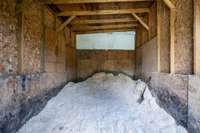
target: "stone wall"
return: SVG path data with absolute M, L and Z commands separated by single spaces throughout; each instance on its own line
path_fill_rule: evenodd
M 56 19 L 51 10 L 40 3 L 36 1 L 28 5 L 28 8 L 25 8 L 24 13 L 16 13 L 16 0 L 4 0 L 0 2 L 0 13 L 0 133 L 13 133 L 32 116 L 37 114 L 47 102 L 49 98 L 55 95 L 63 86 L 68 81 L 76 79 L 76 70 L 75 49 L 72 43 L 71 36 L 69 36 L 70 30 L 66 30 L 59 33 L 55 31 L 57 26 L 61 24 L 61 20 Z
M 161 2 L 161 16 L 160 21 L 161 19 L 160 26 L 161 24 L 160 28 L 161 32 L 160 33 L 160 72 L 167 73 L 171 72 L 170 71 L 170 9 L 166 6 L 164 2 Z
M 175 72 L 179 74 L 192 74 L 193 68 L 193 45 L 193 0 L 172 0 L 172 1 L 175 5 L 176 9 L 175 34 Z
M 16 36 L 17 28 L 17 18 L 15 14 L 15 7 L 16 5 L 15 0 L 5 1 L 7 0 L 1 0 L 0 3 L 0 43 L 0 76 L 5 75 L 12 74 L 16 74 L 17 72 L 18 59 L 16 58 L 18 57 L 17 48 L 16 42 L 17 42 Z M 6 56 L 9 55 L 11 56 Z M 8 3 L 9 1 L 9 5 Z
M 92 50 L 78 50 L 77 53 L 77 69 L 78 77 L 83 79 L 87 77 L 92 75 L 93 73 L 102 71 L 111 72 L 121 72 L 127 74 L 127 75 L 132 76 L 134 75 L 135 65 L 135 60 L 134 51 L 110 51 Z

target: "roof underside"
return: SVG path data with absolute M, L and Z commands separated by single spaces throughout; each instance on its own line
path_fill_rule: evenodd
M 146 19 L 148 15 L 149 9 L 153 3 L 155 1 L 151 0 L 52 0 L 46 3 L 56 11 L 57 16 L 62 18 L 64 23 L 59 26 L 58 30 L 61 30 L 66 26 L 70 27 L 72 31 L 76 32 L 77 33 L 103 32 L 118 31 L 134 31 L 140 23 L 142 25 L 148 30 L 147 20 Z

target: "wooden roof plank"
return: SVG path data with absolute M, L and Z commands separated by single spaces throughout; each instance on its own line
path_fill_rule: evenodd
M 50 0 L 46 2 L 48 3 L 46 4 L 76 4 L 91 3 L 106 3 L 121 2 L 152 2 L 155 0 Z
M 84 30 L 82 31 L 93 30 L 108 29 L 113 29 L 113 28 L 117 29 L 122 28 L 133 28 L 137 26 L 137 24 L 120 24 L 118 25 L 108 25 L 94 26 L 89 26 L 85 25 L 79 26 L 81 25 L 73 27 L 72 26 L 72 30 L 77 31 L 81 31 Z
M 73 24 L 98 24 L 113 23 L 119 23 L 128 22 L 126 23 L 130 22 L 134 22 L 138 21 L 132 18 L 118 18 L 116 19 L 86 19 L 80 20 L 76 19 L 78 20 L 74 20 L 70 23 Z
M 85 34 L 98 33 L 103 33 L 116 32 L 123 32 L 134 31 L 137 29 L 133 28 L 122 28 L 120 29 L 111 29 L 97 30 L 83 31 L 77 31 L 74 33 L 79 34 Z
M 149 8 L 137 8 L 133 9 L 125 9 L 109 10 L 103 10 L 87 11 L 64 11 L 60 13 L 57 14 L 57 16 L 80 16 L 95 15 L 103 15 L 118 14 L 124 14 L 139 13 L 147 13 L 149 12 Z

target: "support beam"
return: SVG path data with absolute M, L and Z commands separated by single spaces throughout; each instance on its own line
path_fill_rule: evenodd
M 50 0 L 46 3 L 49 4 L 75 4 L 90 3 L 105 3 L 120 2 L 151 2 L 154 0 Z
M 81 20 L 74 20 L 70 23 L 73 24 L 99 24 L 114 23 L 124 23 L 122 22 L 126 23 L 131 22 L 135 22 L 137 21 L 132 18 L 121 18 L 119 19 L 93 19 L 87 20 L 89 19 Z
M 175 5 L 169 0 L 163 0 L 166 5 L 171 9 L 175 9 Z
M 170 0 L 163 0 L 166 5 L 170 10 L 170 71 L 171 73 L 175 73 L 175 13 L 176 15 L 175 6 Z
M 161 64 L 160 58 L 161 60 L 161 0 L 157 0 L 157 72 L 161 72 L 161 65 L 160 62 Z
M 63 24 L 61 24 L 57 30 L 58 33 L 60 31 L 69 24 L 76 16 L 72 16 L 66 20 Z
M 200 40 L 199 36 L 200 30 L 200 1 L 198 0 L 194 0 L 194 74 L 200 75 Z
M 170 69 L 171 73 L 175 73 L 175 9 L 171 9 L 170 12 Z
M 133 17 L 137 20 L 138 20 L 141 25 L 148 31 L 149 31 L 149 29 L 148 25 L 144 22 L 143 21 L 141 18 L 134 13 L 132 13 Z
M 124 14 L 139 13 L 147 13 L 149 12 L 149 8 L 136 8 L 134 9 L 125 9 L 109 10 L 103 10 L 87 11 L 65 11 L 57 14 L 57 16 L 80 16 L 95 15 L 105 15 L 120 14 Z
M 108 25 L 94 26 L 81 25 L 73 27 L 72 26 L 72 30 L 77 31 L 84 31 L 93 30 L 108 29 L 112 29 L 127 28 L 133 28 L 137 26 L 137 24 L 122 24 L 118 25 Z
M 116 32 L 123 32 L 134 31 L 137 29 L 131 28 L 124 28 L 120 29 L 112 29 L 98 30 L 84 31 L 76 31 L 76 34 L 84 34 L 97 33 L 103 33 Z

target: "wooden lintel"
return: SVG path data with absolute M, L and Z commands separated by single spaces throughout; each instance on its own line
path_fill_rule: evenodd
M 132 18 L 120 18 L 118 19 L 90 19 L 80 20 L 76 19 L 78 20 L 74 20 L 70 23 L 73 24 L 98 24 L 113 23 L 121 23 L 125 22 L 123 23 L 127 22 L 125 23 L 131 22 L 135 22 L 137 21 Z
M 175 5 L 169 0 L 163 0 L 166 5 L 171 9 L 175 9 Z
M 63 24 L 61 24 L 57 30 L 58 33 L 60 31 L 69 24 L 76 16 L 72 16 L 66 20 Z
M 154 0 L 50 0 L 45 3 L 50 4 L 74 4 L 89 3 L 105 3 L 120 2 L 151 2 Z
M 149 12 L 149 8 L 137 8 L 133 9 L 125 9 L 109 10 L 103 10 L 87 11 L 64 11 L 60 13 L 57 14 L 57 16 L 80 16 L 95 15 L 104 15 L 119 14 L 124 14 L 139 13 L 147 13 Z
M 138 20 L 141 25 L 148 31 L 149 31 L 149 26 L 144 22 L 143 21 L 141 18 L 134 13 L 132 13 L 133 17 L 137 20 Z
M 105 25 L 97 26 L 93 26 L 81 25 L 83 26 L 79 25 L 71 28 L 73 29 L 72 30 L 77 31 L 81 31 L 84 30 L 82 31 L 93 30 L 108 29 L 115 29 L 119 28 L 117 29 L 122 28 L 133 28 L 137 26 L 137 24 L 120 24 L 118 25 Z
M 134 31 L 137 29 L 133 28 L 124 28 L 120 29 L 110 29 L 98 30 L 84 31 L 76 31 L 76 34 L 84 34 L 97 33 L 103 33 L 116 32 L 123 32 Z

